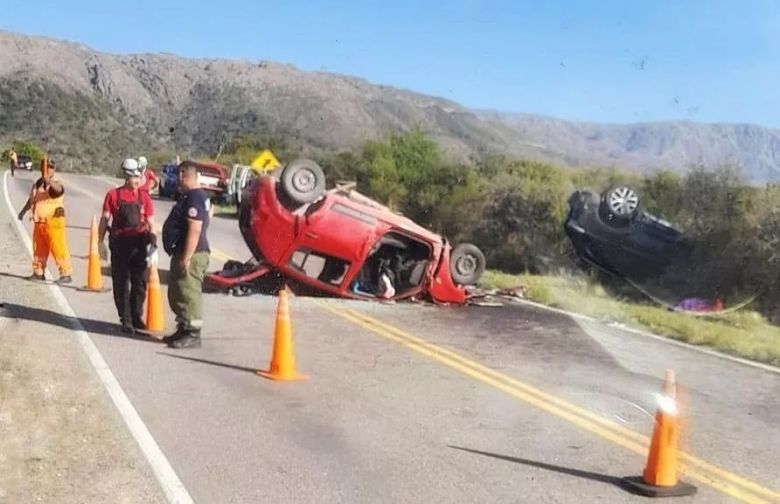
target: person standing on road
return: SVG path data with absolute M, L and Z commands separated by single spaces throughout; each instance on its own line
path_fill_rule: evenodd
M 10 163 L 11 173 L 12 177 L 15 176 L 15 171 L 18 167 L 18 157 L 13 147 L 12 147 L 9 152 L 8 154 Z
M 168 292 L 168 298 L 171 309 L 176 315 L 177 329 L 174 334 L 164 337 L 163 341 L 173 348 L 196 348 L 201 346 L 201 331 L 203 324 L 202 288 L 210 257 L 210 249 L 207 237 L 207 232 L 210 219 L 210 201 L 206 193 L 199 185 L 197 165 L 191 161 L 185 161 L 178 165 L 177 181 L 181 191 L 181 197 L 173 207 L 163 226 L 163 248 L 171 258 Z
M 142 174 L 141 189 L 145 191 L 149 194 L 156 188 L 159 187 L 159 181 L 155 173 L 150 169 L 148 169 L 148 162 L 145 156 L 140 156 L 138 159 L 139 168 Z
M 67 243 L 64 201 L 64 188 L 62 182 L 53 178 L 54 168 L 54 163 L 49 161 L 47 175 L 40 178 L 33 185 L 30 195 L 25 205 L 18 215 L 18 220 L 23 220 L 24 216 L 28 210 L 32 210 L 33 230 L 32 238 L 33 246 L 33 273 L 28 279 L 35 280 L 45 280 L 45 273 L 49 255 L 53 256 L 59 270 L 60 277 L 55 283 L 62 284 L 72 283 L 72 265 Z
M 99 228 L 99 242 L 101 259 L 107 259 L 108 253 L 104 242 L 105 234 L 109 232 L 109 246 L 111 254 L 111 272 L 115 304 L 123 331 L 127 333 L 132 333 L 145 327 L 142 316 L 146 293 L 147 283 L 146 275 L 148 251 L 150 246 L 155 247 L 157 242 L 154 220 L 154 208 L 148 193 L 140 189 L 141 179 L 141 172 L 135 159 L 129 158 L 123 161 L 121 168 L 125 177 L 125 184 L 109 191 L 105 196 Z M 130 285 L 129 292 L 129 303 L 127 298 L 128 281 Z M 130 314 L 126 313 L 129 304 Z

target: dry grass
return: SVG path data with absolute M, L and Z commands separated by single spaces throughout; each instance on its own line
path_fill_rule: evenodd
M 526 287 L 529 300 L 550 306 L 598 318 L 607 318 L 625 325 L 696 345 L 706 346 L 725 353 L 773 365 L 780 365 L 780 327 L 769 324 L 760 314 L 746 309 L 720 315 L 697 316 L 675 311 L 656 305 L 647 305 L 615 299 L 607 294 L 603 288 L 584 277 L 564 276 L 511 275 L 488 270 L 483 277 L 482 283 L 485 288 L 505 288 L 521 286 Z

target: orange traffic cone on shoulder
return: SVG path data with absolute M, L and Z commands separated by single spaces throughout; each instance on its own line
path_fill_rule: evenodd
M 659 405 L 655 417 L 655 422 L 646 465 L 642 476 L 625 478 L 624 483 L 631 489 L 642 495 L 652 497 L 676 497 L 694 495 L 698 489 L 694 486 L 680 481 L 678 475 L 679 471 L 678 456 L 679 422 L 677 400 L 677 388 L 675 375 L 672 370 L 667 370 L 665 376 L 663 394 L 658 396 Z
M 86 286 L 78 290 L 86 291 L 101 292 L 107 291 L 103 287 L 103 281 L 101 267 L 101 261 L 98 246 L 98 229 L 97 218 L 93 215 L 90 231 L 90 239 L 88 261 L 87 282 Z
M 163 307 L 163 300 L 158 269 L 153 263 L 149 268 L 146 301 L 146 320 L 145 329 L 149 332 L 161 332 L 165 330 L 165 325 Z
M 288 294 L 285 286 L 279 293 L 275 326 L 275 333 L 272 358 L 269 371 L 258 371 L 259 375 L 273 380 L 282 381 L 288 381 L 303 380 L 309 377 L 299 374 L 296 370 L 289 310 L 288 305 Z

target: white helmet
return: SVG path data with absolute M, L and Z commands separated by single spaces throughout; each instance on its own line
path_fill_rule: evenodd
M 126 158 L 122 163 L 121 168 L 125 176 L 130 177 L 140 177 L 142 174 L 139 168 L 138 163 L 135 159 L 131 158 Z
M 143 171 L 147 168 L 148 162 L 146 157 L 142 156 L 141 156 L 139 157 L 138 158 L 138 162 L 139 168 Z

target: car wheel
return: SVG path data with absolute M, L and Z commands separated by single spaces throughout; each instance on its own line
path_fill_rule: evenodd
M 317 200 L 325 192 L 326 186 L 326 180 L 324 172 L 318 164 L 311 160 L 301 159 L 293 162 L 286 166 L 283 171 L 281 177 L 281 181 L 282 187 L 287 196 L 296 203 L 301 204 L 310 203 Z
M 457 245 L 452 251 L 450 258 L 450 264 L 451 276 L 456 283 L 462 285 L 471 285 L 476 283 L 481 277 L 485 270 L 486 264 L 486 260 L 484 254 L 477 246 L 467 243 Z
M 638 195 L 631 187 L 625 186 L 618 186 L 610 189 L 604 194 L 603 202 L 608 213 L 617 218 L 627 220 L 633 218 L 636 214 L 638 210 L 640 201 Z

